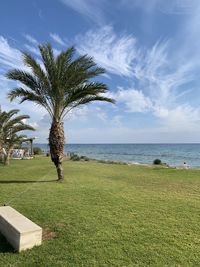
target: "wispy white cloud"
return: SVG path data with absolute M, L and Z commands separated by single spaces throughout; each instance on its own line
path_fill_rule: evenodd
M 198 50 L 192 51 L 194 57 L 189 57 L 191 46 L 177 49 L 176 53 L 172 53 L 172 40 L 157 41 L 151 48 L 145 47 L 135 36 L 124 33 L 118 35 L 110 25 L 96 30 L 89 31 L 84 35 L 80 35 L 75 39 L 77 44 L 78 52 L 82 54 L 87 53 L 93 56 L 96 62 L 107 69 L 110 74 L 120 75 L 122 85 L 109 95 L 113 97 L 118 101 L 113 114 L 108 113 L 103 109 L 99 109 L 96 105 L 93 110 L 87 107 L 82 110 L 76 110 L 68 120 L 70 123 L 78 121 L 91 123 L 96 120 L 106 127 L 102 136 L 99 134 L 97 129 L 88 129 L 88 133 L 94 134 L 94 139 L 99 141 L 103 140 L 107 142 L 114 139 L 119 142 L 126 139 L 134 141 L 133 136 L 138 140 L 145 141 L 145 136 L 152 131 L 147 129 L 139 131 L 134 136 L 134 129 L 123 127 L 123 123 L 124 117 L 136 112 L 145 113 L 149 112 L 160 124 L 160 128 L 154 128 L 151 133 L 159 138 L 159 132 L 165 142 L 171 131 L 171 139 L 177 133 L 181 134 L 184 130 L 188 133 L 200 131 L 199 127 L 200 109 L 192 106 L 189 98 L 184 97 L 186 93 L 192 95 L 193 88 L 189 85 L 193 80 L 197 79 L 197 70 L 199 70 L 197 54 Z M 1 73 L 12 67 L 22 68 L 23 64 L 20 51 L 10 44 L 7 39 L 1 36 L 0 39 L 0 63 L 2 67 Z M 196 14 L 195 18 L 189 20 L 188 29 L 190 24 L 193 32 L 190 38 L 190 43 L 196 43 L 197 38 L 194 24 L 199 20 Z M 42 129 L 45 125 L 39 123 L 35 115 L 33 123 L 38 123 L 38 130 L 42 132 L 41 136 L 48 136 L 49 122 L 45 124 L 46 130 Z M 22 106 L 24 113 L 35 114 L 35 106 L 31 108 L 29 103 Z M 27 49 L 38 55 L 34 46 L 36 43 L 31 42 L 33 46 L 26 44 Z M 0 86 L 10 87 L 0 74 Z M 76 136 L 79 139 L 84 131 L 80 131 Z M 74 136 L 70 136 L 70 141 L 76 140 Z M 140 138 L 140 133 L 143 134 L 144 139 Z M 41 116 L 37 114 L 37 118 L 41 118 Z M 110 129 L 106 126 L 110 124 Z M 120 137 L 120 132 L 124 138 Z M 56 42 L 61 45 L 58 40 Z M 55 53 L 59 53 L 58 49 Z
M 83 15 L 93 21 L 101 25 L 104 21 L 104 17 L 102 9 L 106 6 L 106 2 L 108 1 L 102 0 L 101 1 L 95 0 L 72 0 L 74 1 L 68 0 L 59 0 L 67 6 L 71 8 L 75 11 L 82 15 Z
M 180 49 L 173 58 L 170 53 L 169 54 L 171 41 L 163 41 L 156 42 L 154 46 L 148 49 L 140 46 L 137 41 L 137 47 L 135 46 L 136 40 L 132 35 L 128 37 L 135 41 L 130 45 L 126 51 L 128 56 L 130 51 L 134 51 L 134 57 L 132 57 L 127 67 L 123 73 L 132 83 L 137 84 L 137 87 L 133 86 L 128 88 L 124 87 L 119 87 L 115 92 L 109 93 L 109 96 L 117 100 L 117 107 L 120 112 L 143 112 L 149 112 L 160 120 L 161 127 L 169 127 L 172 129 L 183 129 L 184 127 L 190 130 L 194 129 L 199 122 L 200 112 L 198 108 L 193 107 L 187 102 L 184 104 L 178 102 L 185 94 L 190 93 L 192 89 L 186 85 L 189 84 L 197 78 L 194 71 L 197 66 L 193 59 L 188 59 L 188 57 L 180 60 L 180 54 L 184 57 L 185 51 Z M 120 75 L 122 71 L 118 72 L 118 69 L 113 69 L 113 65 L 118 67 L 122 65 L 116 64 L 115 60 L 108 61 L 104 61 L 104 52 L 106 55 L 111 54 L 109 52 L 108 45 L 104 47 L 104 51 L 100 49 L 92 54 L 98 63 L 105 67 L 107 66 L 108 71 Z M 114 39 L 116 44 L 120 37 L 116 35 Z M 96 38 L 101 43 L 101 38 Z M 114 35 L 109 35 L 111 39 Z M 105 58 L 110 60 L 109 56 Z M 87 50 L 82 49 L 85 53 Z M 121 104 L 123 108 L 119 108 Z M 90 49 L 86 46 L 89 52 Z M 110 44 L 113 42 L 106 42 Z
M 136 47 L 136 40 L 133 36 L 124 34 L 118 37 L 111 26 L 106 26 L 95 31 L 89 31 L 83 35 L 79 35 L 76 39 L 77 47 L 78 51 L 82 54 L 88 54 L 94 57 L 95 61 L 111 73 L 129 77 L 132 76 L 132 65 L 134 60 L 137 56 Z
M 39 49 L 34 47 L 35 46 L 31 46 L 27 44 L 24 45 L 26 48 L 27 49 L 31 52 L 38 56 L 40 56 L 40 54 Z
M 129 0 L 121 0 L 120 4 L 128 8 L 139 8 L 143 11 L 147 13 L 151 13 L 159 11 L 165 14 L 170 15 L 183 15 L 192 14 L 197 6 L 199 5 L 199 1 L 197 0 L 167 0 L 169 1 L 163 0 L 150 0 L 152 1 L 144 0 L 133 0 L 135 1 Z
M 44 15 L 43 14 L 42 9 L 39 9 L 38 11 L 38 15 L 40 19 L 44 19 Z
M 197 0 L 179 0 L 167 1 L 169 2 L 162 0 L 158 0 L 157 3 L 157 8 L 162 12 L 166 14 L 178 15 L 182 15 L 189 14 L 193 13 L 193 12 L 197 5 L 199 1 Z
M 120 88 L 115 96 L 120 102 L 125 101 L 129 111 L 144 111 L 145 108 L 154 105 L 170 105 L 183 95 L 183 92 L 179 90 L 180 87 L 190 82 L 194 79 L 193 71 L 195 67 L 193 60 L 177 60 L 179 56 L 179 53 L 183 55 L 183 51 L 178 51 L 176 55 L 172 57 L 170 53 L 170 40 L 156 42 L 152 48 L 146 48 L 139 45 L 139 43 L 134 36 L 125 34 L 121 35 L 117 35 L 111 26 L 107 26 L 95 31 L 89 31 L 83 36 L 79 36 L 76 38 L 78 50 L 81 54 L 86 53 L 92 55 L 98 64 L 106 68 L 108 72 L 123 76 L 133 82 L 137 84 L 137 88 L 127 89 Z M 134 98 L 136 99 L 131 109 L 131 103 Z
M 196 66 L 192 60 L 185 60 L 185 62 L 176 59 L 180 56 L 174 57 L 170 56 L 169 52 L 170 48 L 169 41 L 163 42 L 157 42 L 151 49 L 145 50 L 140 53 L 140 57 L 137 61 L 134 67 L 134 76 L 138 81 L 139 85 L 143 88 L 148 88 L 148 90 L 144 90 L 149 93 L 156 103 L 160 105 L 163 104 L 163 105 L 170 104 L 183 94 L 183 92 L 179 93 L 179 88 L 184 85 L 192 81 L 196 77 L 193 73 Z M 179 51 L 181 52 L 183 56 L 183 51 Z
M 65 43 L 59 35 L 55 33 L 50 33 L 50 37 L 57 43 L 62 46 L 63 46 L 67 45 Z
M 3 86 L 8 87 L 8 83 L 9 81 L 3 74 L 1 75 L 0 76 L 0 86 L 2 89 Z M 1 94 L 1 89 L 0 92 Z
M 17 82 L 11 81 L 7 79 L 6 79 L 5 75 L 7 71 L 13 68 L 22 69 L 27 70 L 25 71 L 30 71 L 30 69 L 24 65 L 23 60 L 21 55 L 21 51 L 10 45 L 7 39 L 2 36 L 0 36 L 0 63 L 1 67 L 0 76 L 0 88 L 1 86 L 0 95 L 1 103 L 6 109 L 19 108 L 19 104 L 15 102 L 10 103 L 7 98 L 7 94 L 10 89 L 14 86 L 18 86 L 20 84 Z M 31 115 L 31 117 L 35 117 L 35 120 L 38 115 L 44 114 L 44 110 L 36 108 L 34 104 L 28 103 L 24 103 L 24 104 L 20 106 L 24 113 L 25 114 Z
M 61 53 L 61 50 L 54 48 L 53 49 L 54 55 L 57 56 Z
M 28 34 L 23 34 L 23 35 L 27 41 L 28 41 L 34 45 L 38 45 L 38 42 L 35 38 Z
M 168 47 L 168 41 L 164 42 L 156 42 L 156 43 L 152 48 L 145 50 L 147 49 L 140 49 L 140 52 L 136 63 L 134 67 L 134 73 L 133 73 L 137 79 L 147 78 L 153 81 L 157 78 L 159 72 L 162 67 L 163 70 L 163 67 L 167 67 L 168 61 L 167 49 Z
M 21 53 L 18 49 L 11 47 L 8 42 L 7 39 L 2 36 L 0 36 L 0 60 L 1 68 L 5 70 L 6 69 L 11 67 L 13 68 L 17 68 L 22 66 L 23 64 L 22 60 Z

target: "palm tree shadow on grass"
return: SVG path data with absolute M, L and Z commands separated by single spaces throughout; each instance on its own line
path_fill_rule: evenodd
M 37 183 L 43 183 L 56 182 L 57 180 L 55 179 L 53 180 L 40 181 L 28 180 L 7 180 L 1 181 L 0 179 L 0 184 L 20 184 L 20 183 L 24 184 L 29 183 L 34 183 L 32 184 Z
M 0 253 L 6 253 L 10 252 L 11 253 L 15 252 L 14 250 L 2 234 L 0 232 Z

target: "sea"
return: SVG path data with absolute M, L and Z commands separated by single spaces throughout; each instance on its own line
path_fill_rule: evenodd
M 74 153 L 80 156 L 86 156 L 93 159 L 104 160 L 121 161 L 129 163 L 138 164 L 152 164 L 155 159 L 160 159 L 164 163 L 168 165 L 173 167 L 182 166 L 184 162 L 192 168 L 200 168 L 200 144 L 65 144 L 65 153 Z M 33 147 L 40 147 L 46 153 L 49 149 L 48 144 L 39 144 L 35 143 Z

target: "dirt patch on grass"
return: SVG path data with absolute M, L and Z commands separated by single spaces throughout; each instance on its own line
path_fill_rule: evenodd
M 63 228 L 67 226 L 63 223 L 58 223 L 55 225 L 59 228 Z
M 51 231 L 48 226 L 43 226 L 42 229 L 42 240 L 44 241 L 48 240 L 52 240 L 56 238 L 57 238 L 57 236 L 56 232 Z

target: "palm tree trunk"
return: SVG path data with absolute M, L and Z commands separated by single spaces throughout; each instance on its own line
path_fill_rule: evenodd
M 1 145 L 0 150 L 0 155 L 1 159 L 0 159 L 3 164 L 5 164 L 5 162 L 7 155 L 5 148 L 4 149 Z
M 49 136 L 49 143 L 50 149 L 51 159 L 55 165 L 57 170 L 58 180 L 59 181 L 63 181 L 64 179 L 64 174 L 62 164 L 64 152 L 64 132 L 63 123 L 59 121 L 53 120 L 50 131 Z
M 9 165 L 10 163 L 10 158 L 11 150 L 10 148 L 7 152 L 7 153 L 4 157 L 4 163 L 5 165 Z
M 3 152 L 2 147 L 0 142 L 0 161 L 3 162 Z
M 4 164 L 4 161 L 5 157 L 2 151 L 0 151 L 0 162 Z

